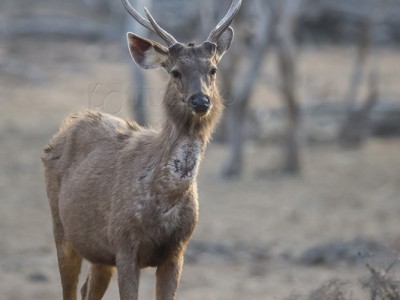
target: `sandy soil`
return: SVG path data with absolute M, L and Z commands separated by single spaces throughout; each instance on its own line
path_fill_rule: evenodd
M 186 262 L 178 299 L 283 299 L 295 293 L 306 293 L 332 277 L 348 281 L 354 295 L 366 300 L 365 293 L 355 286 L 367 272 L 364 266 L 339 265 L 312 267 L 299 264 L 296 259 L 306 249 L 315 245 L 337 239 L 346 240 L 361 237 L 386 241 L 390 245 L 399 238 L 400 190 L 400 140 L 370 140 L 362 149 L 355 151 L 343 150 L 334 145 L 303 148 L 303 174 L 297 178 L 282 176 L 274 172 L 280 160 L 279 147 L 249 145 L 246 151 L 246 170 L 242 180 L 226 181 L 219 178 L 220 165 L 226 154 L 224 147 L 215 144 L 209 147 L 199 175 L 200 218 Z M 40 300 L 61 299 L 61 292 L 55 251 L 53 243 L 50 214 L 45 193 L 40 155 L 41 151 L 66 115 L 83 107 L 95 107 L 124 116 L 127 112 L 126 96 L 129 89 L 129 68 L 121 59 L 121 49 L 114 45 L 97 46 L 68 41 L 26 40 L 12 42 L 0 55 L 1 61 L 16 61 L 26 66 L 26 72 L 20 73 L 8 69 L 0 70 L 0 237 L 0 284 L 1 298 L 8 300 Z M 326 49 L 320 52 L 314 49 L 304 53 L 301 67 L 308 75 L 322 81 L 321 85 L 333 78 L 339 94 L 345 87 L 343 78 L 348 75 L 351 56 L 342 55 L 349 49 Z M 391 80 L 385 83 L 390 93 L 395 95 L 398 91 L 393 78 L 400 78 L 399 69 L 394 69 L 393 62 L 398 60 L 398 53 L 388 50 L 384 56 L 385 65 L 380 67 Z M 143 272 L 140 289 L 141 299 L 154 299 L 154 270 L 150 269 Z M 159 116 L 160 103 L 150 96 L 149 101 L 153 116 Z M 117 299 L 116 283 L 114 279 L 105 299 Z M 314 67 L 313 59 L 325 62 L 327 69 Z M 262 95 L 268 87 L 260 86 L 255 97 Z M 152 71 L 150 76 L 156 79 L 165 78 Z M 331 65 L 336 65 L 333 75 L 327 71 Z M 344 77 L 339 76 L 341 59 Z M 319 71 L 327 76 L 317 77 Z

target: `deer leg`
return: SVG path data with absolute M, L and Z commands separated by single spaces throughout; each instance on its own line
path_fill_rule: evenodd
M 107 289 L 113 273 L 113 267 L 105 265 L 96 264 L 92 264 L 90 273 L 87 278 L 85 283 L 82 288 L 81 291 L 82 300 L 101 300 L 105 293 Z
M 76 300 L 78 295 L 76 295 L 79 276 L 81 267 L 82 257 L 78 255 L 66 239 L 64 230 L 59 213 L 58 194 L 53 191 L 59 191 L 59 187 L 57 183 L 52 183 L 56 185 L 51 188 L 52 192 L 48 191 L 50 205 L 53 223 L 53 233 L 56 246 L 59 270 L 63 292 L 63 300 Z
M 174 300 L 176 295 L 177 290 L 182 271 L 183 261 L 183 255 L 178 258 L 174 258 L 174 260 L 168 260 L 162 264 L 157 267 L 156 275 L 157 277 L 156 300 Z
M 133 251 L 126 255 L 117 255 L 116 264 L 118 275 L 118 283 L 120 298 L 122 300 L 138 300 L 138 289 L 139 285 L 140 269 L 137 263 L 136 258 L 136 251 Z
M 80 272 L 82 259 L 72 248 L 66 241 L 61 242 L 57 243 L 57 252 L 59 268 L 62 286 L 63 292 L 63 300 L 77 300 L 77 295 L 76 295 L 78 280 Z

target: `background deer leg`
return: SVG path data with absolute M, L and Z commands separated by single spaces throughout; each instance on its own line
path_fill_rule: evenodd
M 72 248 L 65 240 L 61 242 L 57 243 L 57 251 L 59 268 L 61 279 L 63 291 L 63 300 L 76 300 L 77 296 L 76 294 L 79 275 L 80 274 L 81 264 L 82 259 Z
M 175 299 L 175 297 L 182 271 L 183 261 L 183 257 L 176 258 L 172 261 L 168 260 L 163 264 L 158 266 L 156 273 L 157 278 L 156 299 L 159 300 L 171 300 Z
M 113 273 L 113 267 L 105 265 L 96 264 L 92 264 L 90 273 L 87 278 L 85 283 L 82 288 L 81 291 L 82 300 L 101 300 L 105 293 L 107 289 Z

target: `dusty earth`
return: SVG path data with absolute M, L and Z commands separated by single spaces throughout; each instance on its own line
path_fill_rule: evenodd
M 199 175 L 200 220 L 188 252 L 178 299 L 284 299 L 294 294 L 305 294 L 331 278 L 339 278 L 349 283 L 346 287 L 359 299 L 367 299 L 366 292 L 359 287 L 359 280 L 368 275 L 365 265 L 341 263 L 330 265 L 308 266 L 300 263 L 298 259 L 305 249 L 334 240 L 348 241 L 357 238 L 379 240 L 395 252 L 400 234 L 400 140 L 375 140 L 370 140 L 359 150 L 344 150 L 335 145 L 303 146 L 303 170 L 301 176 L 294 178 L 280 175 L 276 170 L 280 160 L 280 148 L 274 145 L 249 145 L 246 152 L 246 171 L 240 180 L 226 181 L 219 177 L 221 164 L 227 152 L 223 146 L 214 144 L 209 147 Z M 8 43 L 0 52 L 0 277 L 0 298 L 8 300 L 39 300 L 62 299 L 49 210 L 46 198 L 40 157 L 42 149 L 65 116 L 84 107 L 93 107 L 123 116 L 128 114 L 126 97 L 129 90 L 129 63 L 125 51 L 116 45 L 89 45 L 78 42 L 23 39 Z M 345 88 L 351 63 L 351 49 L 308 49 L 303 53 L 301 67 L 304 73 L 302 95 L 307 95 L 306 90 L 311 78 L 321 86 L 340 94 Z M 385 89 L 390 95 L 399 96 L 397 83 L 400 78 L 398 65 L 399 53 L 392 50 L 384 50 L 382 69 Z M 160 103 L 156 99 L 163 76 L 156 71 L 148 75 L 154 79 L 148 101 L 153 121 L 159 120 Z M 143 271 L 140 288 L 140 299 L 154 299 L 154 269 Z M 276 101 L 276 93 L 265 84 L 259 84 L 254 101 L 262 106 Z M 104 299 L 118 299 L 115 277 Z M 266 68 L 263 77 L 272 78 Z M 82 272 L 82 281 L 87 269 L 86 265 Z

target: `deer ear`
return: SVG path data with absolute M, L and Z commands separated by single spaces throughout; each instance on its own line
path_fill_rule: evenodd
M 232 42 L 234 36 L 234 32 L 230 25 L 220 37 L 217 42 L 217 47 L 218 59 L 220 60 L 222 57 L 228 50 Z
M 154 69 L 165 66 L 165 63 L 168 58 L 169 53 L 168 49 L 157 42 L 142 38 L 128 31 L 127 36 L 129 50 L 131 55 L 136 64 L 145 69 Z

